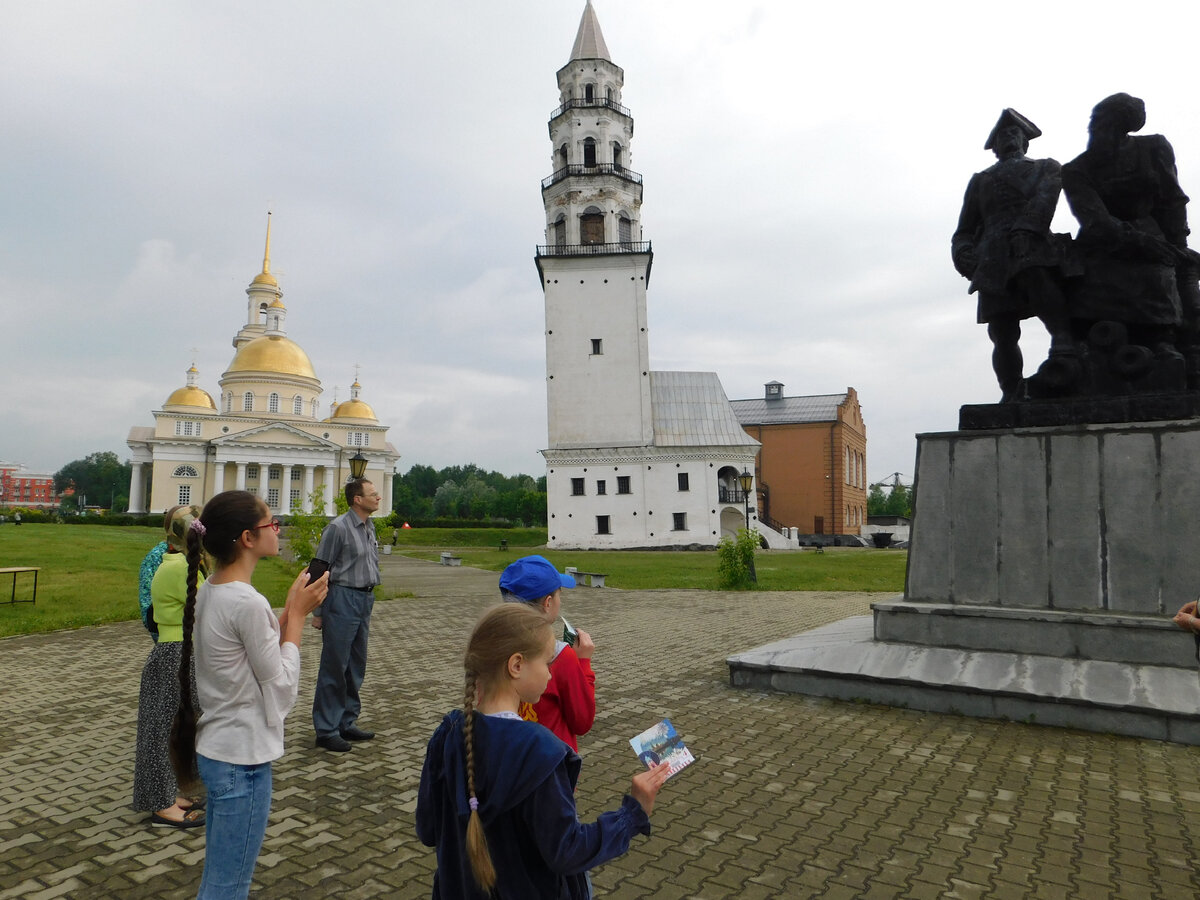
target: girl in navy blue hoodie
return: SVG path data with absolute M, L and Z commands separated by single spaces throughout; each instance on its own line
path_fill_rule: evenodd
M 435 900 L 510 898 L 524 900 L 591 897 L 586 870 L 625 853 L 634 834 L 650 832 L 648 817 L 670 767 L 666 762 L 636 776 L 620 807 L 585 825 L 577 819 L 574 790 L 581 766 L 580 756 L 547 729 L 521 719 L 517 711 L 521 702 L 535 703 L 548 685 L 555 644 L 552 627 L 538 610 L 523 604 L 503 604 L 486 612 L 473 630 L 464 660 L 466 675 L 464 709 L 448 713 L 429 742 L 421 779 L 416 816 L 417 835 L 424 844 L 437 848 L 437 866 L 432 895 Z

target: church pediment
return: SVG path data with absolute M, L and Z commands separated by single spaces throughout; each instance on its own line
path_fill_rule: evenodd
M 232 434 L 224 435 L 213 439 L 212 444 L 218 447 L 279 447 L 321 449 L 338 449 L 340 445 L 331 440 L 319 437 L 285 423 L 270 423 Z

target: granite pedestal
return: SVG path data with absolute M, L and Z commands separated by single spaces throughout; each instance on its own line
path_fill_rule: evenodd
M 972 715 L 1003 717 L 1200 744 L 1200 684 L 1193 640 L 1169 621 L 1175 610 L 1200 594 L 1200 554 L 1193 548 L 1200 534 L 1200 420 L 950 432 L 918 436 L 916 496 L 905 597 L 873 605 L 872 619 L 851 620 L 729 658 L 732 683 Z

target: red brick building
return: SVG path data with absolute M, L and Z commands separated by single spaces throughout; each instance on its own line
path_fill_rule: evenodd
M 32 474 L 24 471 L 24 467 L 19 464 L 0 462 L 0 505 L 11 507 L 21 507 L 43 509 L 58 507 L 58 499 L 55 493 L 52 475 Z
M 784 385 L 776 381 L 766 383 L 763 400 L 731 400 L 733 410 L 744 430 L 761 443 L 756 465 L 759 516 L 767 525 L 797 528 L 800 533 L 858 535 L 866 520 L 867 483 L 866 466 L 866 431 L 855 389 L 849 386 L 845 393 L 789 397 L 783 395 Z

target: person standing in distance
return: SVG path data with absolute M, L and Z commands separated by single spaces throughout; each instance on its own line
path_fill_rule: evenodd
M 333 520 L 323 532 L 315 558 L 329 563 L 330 588 L 319 619 L 314 619 L 314 626 L 322 630 L 322 650 L 313 703 L 313 719 L 317 747 L 340 752 L 351 750 L 350 741 L 371 740 L 375 733 L 359 729 L 356 724 L 361 708 L 359 692 L 365 675 L 370 619 L 374 600 L 373 589 L 380 581 L 377 541 L 370 517 L 380 506 L 381 496 L 371 482 L 359 479 L 346 483 L 344 494 L 350 509 L 345 514 Z

